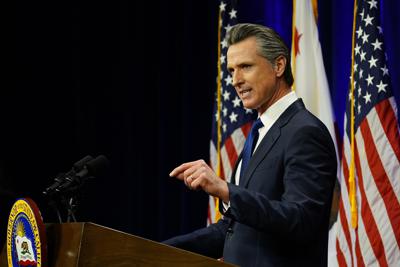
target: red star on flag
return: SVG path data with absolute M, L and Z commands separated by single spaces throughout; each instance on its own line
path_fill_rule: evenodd
M 294 44 L 295 53 L 295 57 L 299 54 L 300 54 L 299 44 L 300 40 L 300 39 L 302 36 L 302 34 L 299 34 L 298 29 L 297 31 L 297 26 L 295 29 Z

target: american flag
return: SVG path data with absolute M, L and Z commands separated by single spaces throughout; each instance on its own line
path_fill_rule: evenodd
M 336 228 L 337 233 L 334 242 L 336 256 L 329 266 L 400 266 L 400 140 L 399 127 L 396 116 L 397 112 L 396 103 L 391 90 L 390 76 L 387 68 L 382 29 L 380 25 L 380 3 L 376 0 L 362 1 L 358 0 L 355 9 L 355 24 L 353 36 L 353 66 L 351 88 L 349 92 L 345 120 L 345 133 L 343 142 L 344 146 L 341 168 L 341 197 L 339 205 L 339 213 Z M 352 184 L 348 179 L 349 173 L 354 169 L 354 191 L 351 190 Z M 351 121 L 351 109 L 353 105 L 354 121 Z M 355 202 L 351 203 L 353 194 Z
M 225 35 L 233 25 L 237 23 L 237 16 L 236 1 L 221 1 L 219 7 L 219 21 L 218 25 L 219 29 L 218 40 L 218 66 L 217 85 L 212 123 L 212 134 L 210 144 L 210 160 L 211 166 L 220 178 L 230 181 L 233 168 L 238 156 L 242 150 L 246 137 L 251 128 L 251 124 L 257 114 L 255 111 L 244 109 L 241 101 L 232 85 L 232 78 L 227 71 L 226 62 L 227 43 L 225 39 Z M 210 195 L 207 222 L 209 224 L 217 221 L 220 217 L 218 210 L 218 200 Z

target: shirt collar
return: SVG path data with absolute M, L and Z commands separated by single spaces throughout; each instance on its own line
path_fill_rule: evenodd
M 264 125 L 271 125 L 276 121 L 277 121 L 280 116 L 291 104 L 295 102 L 298 98 L 295 92 L 293 91 L 286 95 L 281 98 L 267 109 L 265 112 L 260 115 L 260 118 Z

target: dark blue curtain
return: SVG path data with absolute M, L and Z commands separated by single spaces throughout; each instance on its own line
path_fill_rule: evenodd
M 201 158 L 208 161 L 209 139 L 211 128 L 212 104 L 216 73 L 217 14 L 218 4 L 213 0 L 197 3 L 185 0 L 172 2 L 122 1 L 94 2 L 71 1 L 67 4 L 48 1 L 37 3 L 22 1 L 15 4 L 16 12 L 9 12 L 10 32 L 4 39 L 12 42 L 11 63 L 6 65 L 12 73 L 10 84 L 4 84 L 0 93 L 0 119 L 2 127 L 0 138 L 0 250 L 4 240 L 10 206 L 17 197 L 32 197 L 38 204 L 45 222 L 56 222 L 56 217 L 41 192 L 52 183 L 58 173 L 68 171 L 74 162 L 86 155 L 104 154 L 111 162 L 110 169 L 106 176 L 87 182 L 83 188 L 77 214 L 78 221 L 89 221 L 158 241 L 205 225 L 208 196 L 202 192 L 191 192 L 178 181 L 167 176 L 172 169 L 183 162 Z

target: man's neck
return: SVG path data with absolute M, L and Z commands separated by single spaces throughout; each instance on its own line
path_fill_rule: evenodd
M 270 100 L 257 110 L 259 115 L 259 116 L 263 113 L 270 107 L 280 99 L 290 93 L 292 90 L 287 84 L 286 82 L 282 81 L 280 81 L 279 85 L 278 83 L 278 88 L 273 95 Z

